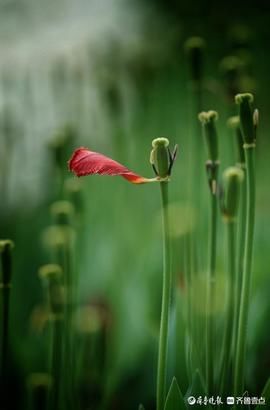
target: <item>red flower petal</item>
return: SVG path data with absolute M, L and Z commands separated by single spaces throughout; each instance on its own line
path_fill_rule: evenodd
M 95 174 L 104 175 L 118 176 L 119 175 L 131 182 L 135 184 L 140 184 L 155 181 L 157 178 L 151 179 L 145 178 L 141 176 L 136 174 L 121 164 L 99 153 L 94 152 L 82 147 L 75 150 L 71 158 L 68 163 L 70 171 L 74 172 L 78 177 L 82 176 Z

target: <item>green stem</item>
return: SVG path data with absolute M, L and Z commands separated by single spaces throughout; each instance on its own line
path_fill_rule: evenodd
M 65 362 L 69 365 L 70 369 L 70 373 L 66 377 L 66 393 L 65 395 L 67 400 L 66 405 L 67 409 L 72 409 L 74 404 L 74 363 L 73 346 L 74 336 L 72 322 L 73 309 L 74 305 L 73 295 L 74 295 L 72 270 L 71 253 L 70 244 L 66 244 L 63 250 L 64 268 L 66 283 L 66 306 L 65 329 Z
M 64 274 L 64 286 L 66 294 L 63 329 L 63 361 L 65 366 L 68 366 L 69 370 L 67 373 L 65 370 L 62 380 L 62 385 L 64 390 L 63 401 L 66 410 L 72 409 L 74 402 L 74 368 L 73 345 L 73 337 L 74 339 L 72 322 L 73 308 L 73 283 L 71 253 L 72 253 L 69 241 L 68 243 L 63 244 L 57 248 L 56 259 L 57 263 L 62 267 Z
M 9 318 L 9 314 L 10 284 L 8 284 L 3 286 L 2 292 L 3 298 L 3 326 L 2 347 L 2 373 L 3 379 L 5 378 L 7 358 L 8 346 L 8 330 Z
M 217 196 L 211 191 L 211 206 L 210 229 L 209 261 L 208 275 L 207 282 L 206 321 L 206 382 L 207 390 L 208 394 L 214 394 L 213 390 L 214 386 L 214 326 L 215 324 L 213 315 L 215 299 L 215 281 L 216 259 L 216 250 L 217 228 Z
M 255 213 L 255 185 L 254 162 L 254 148 L 248 147 L 245 151 L 246 164 L 247 168 L 246 176 L 247 178 L 247 196 L 246 201 L 247 205 L 246 224 L 246 231 L 244 255 L 243 276 L 241 296 L 238 329 L 237 337 L 236 356 L 234 376 L 234 395 L 236 396 L 243 393 L 244 385 L 244 368 L 246 345 L 246 338 L 248 317 L 251 277 L 252 255 L 254 229 Z
M 234 354 L 236 351 L 236 342 L 238 326 L 240 306 L 241 295 L 243 272 L 243 262 L 245 243 L 246 221 L 246 176 L 244 179 L 242 191 L 241 196 L 241 207 L 240 220 L 238 234 L 238 248 L 237 265 L 237 269 L 235 281 L 235 315 L 233 325 L 234 326 L 233 333 L 233 344 Z M 242 168 L 244 172 L 245 172 L 245 168 Z
M 2 349 L 1 374 L 1 378 L 2 382 L 1 385 L 3 389 L 1 393 L 3 405 L 5 406 L 8 404 L 6 403 L 7 395 L 6 397 L 7 388 L 6 384 L 7 376 L 8 350 L 8 345 L 9 323 L 9 311 L 10 289 L 10 284 L 3 284 L 2 293 L 2 299 L 3 297 L 2 304 L 3 313 L 2 332 Z
M 1 356 L 0 393 L 1 398 L 0 402 L 4 408 L 6 408 L 8 399 L 7 374 L 8 360 L 8 351 L 9 323 L 9 314 L 10 294 L 12 275 L 12 262 L 11 251 L 14 245 L 12 241 L 8 240 L 2 240 L 0 243 L 1 265 L 1 269 L 2 273 L 1 277 L 2 299 L 2 343 Z
M 61 314 L 59 315 L 53 315 L 52 320 L 52 342 L 51 365 L 51 372 L 53 380 L 53 387 L 51 393 L 50 405 L 50 409 L 55 410 L 59 410 L 61 407 L 60 403 L 61 395 L 61 381 L 62 361 L 62 357 L 63 351 L 62 347 L 63 327 L 63 318 Z
M 171 284 L 171 261 L 170 250 L 169 227 L 168 198 L 168 182 L 160 182 L 161 191 L 163 220 L 163 280 L 162 301 L 161 316 L 159 342 L 158 361 L 157 382 L 157 410 L 163 410 L 165 401 L 166 389 L 167 356 L 168 344 L 169 311 L 170 304 Z
M 230 393 L 229 387 L 230 389 L 229 380 L 232 380 L 229 376 L 233 346 L 232 341 L 233 331 L 233 327 L 235 308 L 235 295 L 234 291 L 235 275 L 236 271 L 235 244 L 235 222 L 233 219 L 226 221 L 227 234 L 228 256 L 228 281 L 229 285 L 227 289 L 227 297 L 226 310 L 225 327 L 223 339 L 221 359 L 221 383 L 220 394 L 226 393 Z

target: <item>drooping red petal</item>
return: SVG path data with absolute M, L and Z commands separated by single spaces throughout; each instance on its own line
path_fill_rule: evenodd
M 151 179 L 145 178 L 133 172 L 121 164 L 99 153 L 94 152 L 87 149 L 83 147 L 79 147 L 81 148 L 76 149 L 68 163 L 70 171 L 74 172 L 78 177 L 83 176 L 97 174 L 102 175 L 121 176 L 126 179 L 130 182 L 136 184 L 140 184 L 155 181 L 157 178 Z

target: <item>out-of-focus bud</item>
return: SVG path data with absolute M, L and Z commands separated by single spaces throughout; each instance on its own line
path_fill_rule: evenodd
M 185 43 L 185 50 L 189 59 L 189 63 L 191 75 L 191 79 L 195 82 L 199 82 L 202 80 L 203 64 L 203 56 L 205 45 L 205 41 L 200 37 L 190 37 Z
M 201 112 L 198 116 L 199 119 L 202 124 L 203 132 L 204 135 L 206 140 L 208 151 L 209 160 L 213 162 L 219 161 L 218 160 L 218 140 L 216 127 L 215 123 L 218 118 L 218 115 L 216 111 L 211 110 L 207 112 Z
M 53 218 L 54 223 L 60 225 L 71 225 L 74 214 L 74 208 L 72 203 L 68 201 L 64 200 L 60 200 L 53 203 L 50 208 L 51 214 Z
M 223 176 L 223 198 L 222 209 L 225 220 L 232 221 L 236 218 L 240 199 L 240 194 L 241 184 L 244 178 L 244 174 L 242 170 L 238 167 L 229 167 L 224 171 Z
M 245 156 L 243 147 L 243 143 L 244 143 L 242 134 L 240 126 L 240 121 L 239 116 L 233 116 L 228 119 L 227 123 L 228 127 L 232 129 L 235 136 L 237 148 L 237 164 L 241 167 L 245 167 Z
M 3 287 L 10 286 L 11 281 L 12 277 L 12 249 L 14 248 L 14 244 L 13 241 L 6 239 L 8 240 L 0 240 L 0 250 L 2 269 L 2 285 Z
M 40 267 L 39 271 L 39 275 L 44 285 L 48 299 L 48 302 L 50 310 L 53 315 L 62 315 L 63 313 L 65 301 L 65 295 L 64 288 L 62 284 L 62 273 L 63 275 L 62 269 L 59 265 L 55 264 L 47 264 Z

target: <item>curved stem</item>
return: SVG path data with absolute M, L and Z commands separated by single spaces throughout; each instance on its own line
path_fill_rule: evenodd
M 162 302 L 161 315 L 159 341 L 158 361 L 157 380 L 157 410 L 163 410 L 165 401 L 166 389 L 167 354 L 168 346 L 169 311 L 171 287 L 171 261 L 170 250 L 169 227 L 168 200 L 168 182 L 161 182 L 160 185 L 161 189 L 163 224 L 163 279 Z
M 229 285 L 227 289 L 227 297 L 226 310 L 225 327 L 223 339 L 221 361 L 221 386 L 220 393 L 223 394 L 225 388 L 225 394 L 230 392 L 229 380 L 231 380 L 229 374 L 231 363 L 232 352 L 233 346 L 232 342 L 233 330 L 234 315 L 235 309 L 235 297 L 234 289 L 236 265 L 235 252 L 235 220 L 230 220 L 226 222 L 227 234 L 228 256 L 228 268 L 229 278 L 228 276 Z
M 244 367 L 246 344 L 246 337 L 248 317 L 249 301 L 251 277 L 252 252 L 253 244 L 255 213 L 255 186 L 254 163 L 254 148 L 249 148 L 245 150 L 247 170 L 246 174 L 247 176 L 247 198 L 246 231 L 244 255 L 243 276 L 241 296 L 239 316 L 238 331 L 237 336 L 236 357 L 234 377 L 234 394 L 238 395 L 243 393 L 244 385 Z
M 214 394 L 213 390 L 214 386 L 214 321 L 213 314 L 215 299 L 215 281 L 216 259 L 216 250 L 217 228 L 217 195 L 211 192 L 211 206 L 210 229 L 209 261 L 207 284 L 206 317 L 206 382 L 207 390 L 208 394 Z

